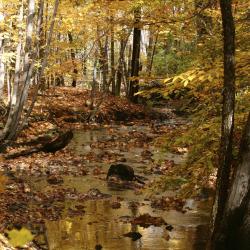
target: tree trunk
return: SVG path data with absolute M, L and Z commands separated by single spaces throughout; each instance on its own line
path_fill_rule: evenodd
M 105 40 L 103 45 L 101 41 L 100 38 L 98 42 L 99 44 L 99 48 L 100 54 L 99 58 L 100 70 L 102 82 L 102 90 L 105 92 L 109 91 L 108 90 L 108 84 L 107 80 L 108 70 L 108 35 L 107 37 L 106 35 Z
M 152 39 L 151 51 L 147 56 L 147 69 L 148 77 L 150 77 L 152 72 L 153 65 L 155 53 L 156 52 L 156 48 L 158 40 L 159 33 L 158 31 L 155 37 L 155 39 Z
M 4 56 L 4 39 L 1 34 L 0 37 L 0 102 L 3 97 L 4 84 L 5 76 L 5 65 L 3 60 Z
M 33 109 L 37 98 L 40 85 L 40 79 L 43 77 L 45 69 L 47 65 L 48 55 L 49 57 L 50 46 L 52 39 L 55 22 L 56 17 L 60 1 L 61 0 L 55 0 L 54 5 L 54 9 L 53 14 L 51 18 L 51 21 L 48 34 L 46 36 L 46 46 L 44 52 L 44 56 L 42 59 L 41 68 L 37 77 L 38 77 L 38 84 L 35 89 L 32 97 L 32 101 L 30 106 L 20 126 L 19 130 L 22 130 L 23 127 L 30 115 Z M 48 9 L 48 6 L 45 8 Z M 50 77 L 53 78 L 53 76 Z
M 123 73 L 123 68 L 124 52 L 125 43 L 123 38 L 121 38 L 120 43 L 120 47 L 119 56 L 118 65 L 116 81 L 116 87 L 115 94 L 116 96 L 120 96 L 121 86 L 122 79 Z
M 4 34 L 5 33 L 0 34 L 0 103 L 3 99 L 4 90 L 4 86 L 6 71 L 6 66 L 4 62 L 4 47 L 5 43 Z M 5 5 L 1 0 L 0 5 L 0 7 L 3 11 L 5 7 L 4 5 Z M 4 13 L 0 13 L 0 16 L 2 20 L 2 23 L 5 19 Z
M 126 33 L 126 37 L 122 36 L 120 42 L 120 47 L 119 56 L 118 65 L 116 81 L 116 90 L 115 92 L 116 96 L 120 96 L 121 88 L 122 79 L 127 77 L 124 75 L 126 74 L 126 70 L 124 70 L 124 64 L 126 64 L 124 56 L 128 40 L 130 35 L 130 30 L 127 35 Z
M 249 250 L 250 248 L 250 182 L 250 112 L 248 118 L 244 132 L 242 136 L 241 146 L 239 156 L 239 164 L 235 171 L 229 196 L 221 222 L 220 227 L 217 231 L 213 242 L 212 243 L 212 249 L 219 250 Z
M 38 9 L 39 9 L 38 12 L 37 29 L 38 29 L 37 33 L 39 37 L 38 43 L 37 46 L 37 52 L 39 61 L 41 62 L 45 55 L 45 49 L 46 37 L 44 27 L 44 2 L 46 1 L 42 0 L 39 0 Z M 37 72 L 36 79 L 37 77 L 37 82 L 40 80 L 40 82 L 41 88 L 46 89 L 46 81 L 44 76 L 40 77 L 42 78 L 40 79 L 38 79 L 41 72 L 41 68 L 39 68 Z
M 71 48 L 71 58 L 73 66 L 73 74 L 72 79 L 73 77 L 72 83 L 72 87 L 76 87 L 77 83 L 77 78 L 78 70 L 76 64 L 76 57 L 75 53 L 74 48 Z M 73 42 L 73 38 L 71 32 L 69 32 L 68 35 L 69 41 L 72 47 Z
M 116 93 L 116 87 L 115 70 L 115 48 L 114 33 L 114 29 L 113 18 L 111 15 L 111 33 L 110 37 L 111 37 L 110 47 L 111 53 L 110 57 L 111 65 L 111 80 L 112 90 L 112 94 L 115 95 Z
M 21 58 L 22 54 L 22 40 L 23 36 L 22 32 L 22 28 L 20 28 L 19 37 L 19 41 L 17 46 L 16 57 L 14 83 L 11 95 L 11 105 L 7 121 L 3 130 L 0 135 L 0 144 L 1 148 L 0 150 L 4 150 L 6 146 L 11 140 L 15 139 L 16 135 L 23 127 L 33 108 L 38 92 L 39 85 L 36 86 L 35 93 L 33 97 L 32 103 L 29 110 L 20 124 L 23 107 L 27 99 L 29 87 L 31 81 L 31 77 L 33 73 L 35 58 L 32 42 L 34 20 L 35 10 L 35 0 L 28 0 L 28 12 L 27 19 L 25 48 L 24 59 Z M 48 35 L 47 45 L 45 49 L 45 54 L 42 63 L 41 70 L 39 73 L 38 79 L 42 76 L 47 63 L 47 59 L 49 51 L 49 45 L 52 37 L 52 33 L 54 25 L 54 22 L 59 3 L 59 0 L 55 0 L 55 6 L 50 28 L 49 37 Z M 19 18 L 18 22 L 22 23 L 24 14 L 23 11 L 24 9 L 22 4 L 20 10 Z
M 221 9 L 223 26 L 224 44 L 224 76 L 223 99 L 222 122 L 221 135 L 220 158 L 219 167 L 217 177 L 217 185 L 216 194 L 213 211 L 213 223 L 214 229 L 212 237 L 212 241 L 216 243 L 220 234 L 221 223 L 225 209 L 225 205 L 228 197 L 228 193 L 230 181 L 230 177 L 232 161 L 232 144 L 233 138 L 234 116 L 235 94 L 235 31 L 233 15 L 232 16 L 231 0 L 220 0 Z M 213 249 L 219 249 L 218 247 Z
M 23 29 L 19 28 L 19 39 L 16 50 L 15 72 L 13 89 L 12 90 L 10 104 L 10 108 L 7 120 L 4 128 L 0 135 L 1 147 L 0 151 L 4 149 L 5 145 L 3 145 L 5 140 L 7 139 L 9 135 L 13 130 L 14 129 L 12 129 L 15 124 L 15 119 L 17 116 L 18 109 L 17 111 L 18 95 L 19 85 L 21 66 L 21 61 L 22 41 L 22 30 Z M 23 11 L 23 5 L 21 5 L 19 11 L 18 22 L 22 23 L 24 14 Z
M 131 77 L 134 78 L 138 78 L 139 74 L 140 64 L 140 52 L 141 32 L 140 26 L 141 14 L 141 9 L 139 8 L 138 7 L 135 11 L 135 22 L 134 26 L 133 43 L 132 61 L 131 70 Z M 129 94 L 129 100 L 130 100 L 135 103 L 139 102 L 138 101 L 138 96 L 135 96 L 135 92 L 136 94 L 139 90 L 139 80 L 137 79 L 133 79 L 130 81 Z

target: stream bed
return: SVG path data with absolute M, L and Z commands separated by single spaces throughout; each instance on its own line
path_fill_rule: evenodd
M 66 199 L 63 204 L 67 207 L 82 206 L 83 214 L 73 215 L 66 213 L 58 220 L 46 220 L 45 227 L 47 244 L 50 250 L 79 250 L 83 249 L 90 250 L 100 249 L 109 250 L 167 250 L 203 250 L 207 241 L 210 210 L 210 205 L 208 201 L 187 200 L 186 204 L 188 208 L 185 213 L 174 210 L 161 210 L 152 208 L 151 203 L 147 189 L 125 188 L 118 186 L 109 185 L 106 180 L 106 174 L 110 165 L 115 162 L 121 162 L 133 167 L 136 173 L 146 178 L 148 183 L 162 176 L 158 171 L 153 171 L 154 165 L 158 162 L 166 160 L 171 161 L 175 164 L 184 163 L 186 155 L 174 154 L 162 151 L 152 142 L 163 134 L 162 127 L 143 125 L 130 124 L 128 125 L 117 125 L 86 131 L 75 131 L 73 139 L 69 146 L 70 150 L 85 160 L 88 175 L 82 176 L 64 175 L 62 186 L 83 193 L 98 189 L 102 193 L 110 195 L 110 198 L 88 200 L 81 203 Z M 131 223 L 129 219 L 143 214 L 148 214 L 162 218 L 169 224 L 173 226 L 172 230 L 167 230 L 166 226 L 150 226 L 146 228 Z M 31 184 L 33 189 L 46 191 L 49 187 L 46 179 L 40 178 Z M 134 240 L 124 235 L 130 232 L 137 232 L 141 234 L 141 238 Z M 112 207 L 113 203 L 119 201 L 119 208 Z M 167 191 L 168 196 L 174 195 L 174 191 Z M 164 194 L 158 193 L 154 198 L 160 197 Z

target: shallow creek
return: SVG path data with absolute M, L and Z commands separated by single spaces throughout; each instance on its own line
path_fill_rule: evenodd
M 154 160 L 169 159 L 178 164 L 185 160 L 185 155 L 178 155 L 162 152 L 151 143 L 147 150 L 152 152 L 152 156 L 147 158 L 142 158 L 143 146 L 132 140 L 128 147 L 126 134 L 132 133 L 145 133 L 145 135 L 155 137 L 160 136 L 152 133 L 152 129 L 148 126 L 130 125 L 132 126 L 116 126 L 88 131 L 75 131 L 73 140 L 69 146 L 75 152 L 83 157 L 89 154 L 93 154 L 98 157 L 92 159 L 86 158 L 86 164 L 90 174 L 82 177 L 65 176 L 63 186 L 73 188 L 80 192 L 86 193 L 90 188 L 98 188 L 102 193 L 111 194 L 113 198 L 87 201 L 83 203 L 85 215 L 76 217 L 70 217 L 67 215 L 58 221 L 46 221 L 46 236 L 50 250 L 77 250 L 84 249 L 88 250 L 101 249 L 96 245 L 100 245 L 105 250 L 135 250 L 139 249 L 146 250 L 161 250 L 165 249 L 176 250 L 190 250 L 195 249 L 200 250 L 205 249 L 204 245 L 206 241 L 208 233 L 209 209 L 207 202 L 197 202 L 193 200 L 188 200 L 188 205 L 191 209 L 184 213 L 178 212 L 174 210 L 166 211 L 153 209 L 148 198 L 148 193 L 144 191 L 137 193 L 131 189 L 126 189 L 108 186 L 105 178 L 110 162 L 104 159 L 108 155 L 115 155 L 117 160 L 123 161 L 134 168 L 136 173 L 144 176 L 151 180 L 155 178 L 159 178 L 159 175 L 150 173 Z M 131 224 L 126 218 L 140 215 L 148 212 L 152 216 L 158 216 L 163 218 L 167 223 L 172 225 L 174 229 L 172 231 L 168 231 L 165 226 L 158 227 L 152 226 L 145 228 Z M 142 236 L 139 240 L 134 241 L 130 238 L 122 236 L 129 232 L 139 232 Z M 118 196 L 121 201 L 121 207 L 118 209 L 113 209 L 111 204 Z M 92 175 L 92 171 L 96 166 L 103 171 L 97 176 Z M 34 185 L 35 188 L 40 188 L 44 185 L 40 182 Z M 139 206 L 131 206 L 131 202 L 137 202 Z M 105 146 L 101 147 L 94 146 L 101 143 Z

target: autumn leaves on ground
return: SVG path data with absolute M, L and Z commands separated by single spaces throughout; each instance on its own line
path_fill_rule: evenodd
M 157 143 L 156 139 L 174 128 L 185 121 L 175 116 L 172 111 L 165 107 L 156 109 L 130 103 L 126 98 L 114 97 L 108 94 L 97 93 L 91 110 L 90 90 L 63 88 L 51 89 L 39 97 L 36 107 L 30 120 L 16 142 L 7 148 L 2 160 L 1 166 L 5 177 L 3 178 L 5 187 L 1 195 L 1 211 L 0 222 L 2 231 L 10 230 L 24 226 L 29 228 L 35 235 L 34 243 L 41 245 L 46 243 L 38 237 L 44 237 L 44 226 L 45 220 L 58 220 L 64 216 L 81 216 L 85 213 L 82 205 L 77 205 L 66 209 L 65 202 L 73 199 L 72 204 L 77 202 L 81 204 L 90 199 L 106 199 L 111 197 L 98 190 L 93 192 L 96 187 L 88 183 L 89 192 L 82 192 L 74 188 L 69 188 L 64 183 L 66 176 L 79 177 L 90 175 L 106 184 L 107 169 L 103 168 L 103 164 L 108 166 L 113 163 L 122 162 L 126 165 L 130 158 L 121 152 L 128 152 L 136 147 L 142 149 L 138 156 L 141 166 L 146 165 L 142 171 L 144 184 L 135 181 L 129 182 L 110 182 L 126 189 L 133 189 L 136 195 L 140 195 L 147 185 L 147 188 L 157 186 L 149 176 L 153 174 L 160 176 L 174 171 L 175 164 L 173 160 L 158 161 L 152 158 L 153 152 L 151 146 Z M 92 142 L 90 152 L 78 154 L 71 145 L 52 153 L 40 152 L 34 152 L 34 149 L 54 139 L 61 133 L 68 130 L 79 131 L 86 134 L 90 131 L 97 131 L 103 128 L 106 130 L 106 139 Z M 184 212 L 184 200 L 175 198 L 161 196 L 161 200 L 152 199 L 152 206 L 158 209 L 175 209 Z M 144 216 L 147 218 L 138 218 L 138 223 L 152 225 L 163 219 Z M 50 188 L 34 189 L 34 183 L 43 179 Z M 119 209 L 121 205 L 118 198 L 110 204 L 113 209 Z M 131 130 L 118 130 L 119 127 L 132 128 Z M 178 184 L 173 186 L 173 190 L 180 186 Z M 171 120 L 175 120 L 172 124 L 167 122 Z M 84 139 L 80 144 L 84 147 Z M 86 181 L 83 177 L 82 182 Z

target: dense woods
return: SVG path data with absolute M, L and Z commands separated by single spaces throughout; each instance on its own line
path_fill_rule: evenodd
M 143 234 L 141 229 L 150 226 L 165 228 L 164 243 L 159 240 L 152 241 L 155 249 L 162 247 L 169 249 L 193 249 L 248 250 L 250 245 L 250 100 L 249 81 L 250 63 L 249 40 L 250 3 L 246 0 L 194 0 L 182 1 L 154 0 L 150 1 L 138 0 L 0 0 L 0 201 L 0 246 L 9 249 L 22 246 L 26 249 L 83 249 L 83 245 L 74 245 L 72 240 L 69 245 L 53 246 L 53 239 L 59 237 L 48 233 L 53 221 L 58 222 L 58 231 L 63 231 L 59 224 L 64 221 L 68 237 L 86 211 L 96 216 L 96 210 L 87 204 L 96 201 L 95 207 L 101 206 L 99 199 L 109 200 L 111 209 L 131 209 L 131 219 L 127 222 L 132 228 L 132 232 L 120 232 L 126 239 L 121 245 L 128 249 L 142 249 L 135 245 L 126 245 L 129 240 L 141 242 L 142 246 L 148 247 L 144 237 L 154 238 L 149 231 Z M 189 218 L 190 209 L 202 214 L 202 202 L 206 203 L 206 221 L 201 225 L 194 225 L 193 236 L 198 243 L 186 242 L 176 239 L 175 230 L 185 239 L 185 230 L 179 232 L 178 225 L 186 226 L 175 218 L 173 227 L 164 221 L 166 211 L 173 210 Z M 85 249 L 109 249 L 108 242 L 113 242 L 101 231 L 101 240 L 83 239 Z M 131 198 L 127 191 L 132 189 L 136 198 Z M 145 198 L 150 208 L 143 210 Z M 96 224 L 88 220 L 83 226 Z M 205 224 L 205 232 L 197 229 Z M 102 204 L 105 213 L 110 210 Z M 69 223 L 66 218 L 76 218 Z M 119 219 L 127 215 L 121 212 Z M 111 213 L 109 220 L 117 215 Z M 151 216 L 144 211 L 152 211 Z M 160 209 L 156 213 L 152 208 Z M 176 240 L 176 246 L 171 245 Z

